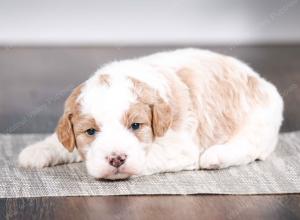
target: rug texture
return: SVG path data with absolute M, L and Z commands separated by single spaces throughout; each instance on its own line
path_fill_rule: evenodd
M 176 173 L 170 173 L 139 177 L 121 181 L 98 181 L 87 175 L 85 167 L 83 163 L 79 163 L 59 166 L 41 169 L 28 169 L 18 168 L 16 161 L 18 154 L 26 145 L 42 139 L 45 135 L 30 134 L 22 135 L 0 135 L 0 198 L 34 197 L 55 196 L 85 196 L 108 195 L 142 195 L 151 194 L 151 195 L 172 194 L 257 194 L 300 193 L 300 131 L 289 133 L 281 134 L 279 142 L 275 152 L 266 161 L 258 161 L 245 166 L 233 167 L 228 169 L 211 171 L 188 171 Z

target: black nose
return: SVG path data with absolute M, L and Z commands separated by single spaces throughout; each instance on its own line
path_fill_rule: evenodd
M 124 164 L 126 160 L 127 156 L 128 155 L 122 154 L 120 154 L 118 155 L 113 154 L 111 155 L 107 158 L 110 165 L 116 168 L 117 168 Z

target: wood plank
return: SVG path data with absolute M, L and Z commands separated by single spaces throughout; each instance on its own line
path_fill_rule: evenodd
M 297 195 L 285 195 L 245 196 L 223 195 L 166 196 L 119 196 L 97 197 L 57 197 L 39 198 L 7 199 L 5 204 L 6 206 L 6 217 L 16 219 L 80 219 L 122 219 L 126 220 L 143 219 L 148 219 L 163 220 L 170 219 L 174 220 L 179 219 L 232 219 L 270 219 L 274 220 L 279 219 L 300 219 L 300 194 Z M 0 207 L 3 206 L 5 199 L 0 199 Z

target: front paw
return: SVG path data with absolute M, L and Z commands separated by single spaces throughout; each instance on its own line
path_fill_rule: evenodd
M 19 155 L 18 161 L 20 166 L 22 167 L 29 168 L 40 168 L 47 167 L 52 165 L 52 159 L 51 150 L 48 148 L 44 148 L 38 145 L 31 145 L 22 150 L 20 154 Z

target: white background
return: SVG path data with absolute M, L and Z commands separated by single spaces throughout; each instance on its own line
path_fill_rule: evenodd
M 230 44 L 277 43 L 300 43 L 300 0 L 252 0 L 247 1 L 237 0 L 177 0 L 173 1 L 159 0 L 146 1 L 140 0 L 101 1 L 91 0 L 84 1 L 66 0 L 0 0 L 0 45 L 96 45 L 132 45 L 187 44 Z

